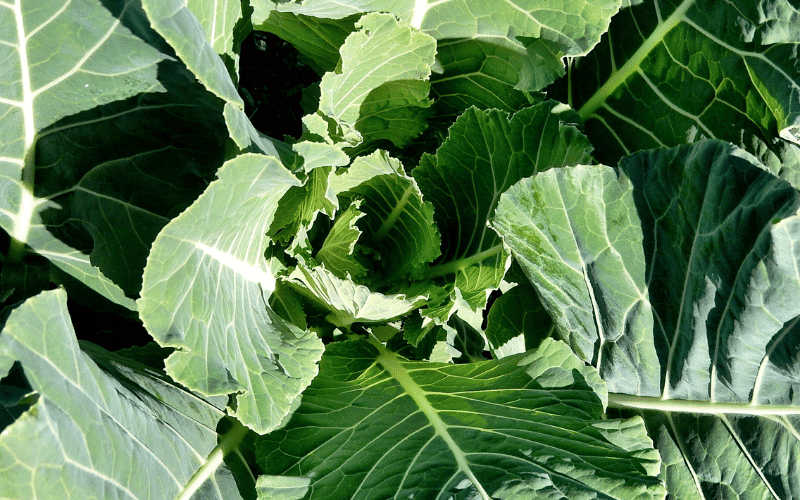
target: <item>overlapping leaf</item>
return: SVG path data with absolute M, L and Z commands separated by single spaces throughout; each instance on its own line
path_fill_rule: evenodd
M 195 0 L 189 5 L 183 0 L 143 0 L 142 4 L 153 27 L 173 48 L 181 60 L 192 73 L 207 89 L 225 102 L 224 113 L 230 136 L 240 149 L 250 149 L 277 157 L 281 151 L 278 145 L 258 132 L 244 113 L 244 102 L 238 93 L 230 69 L 220 56 L 224 54 L 230 62 L 233 53 L 231 31 L 222 29 L 218 24 L 231 28 L 239 22 L 242 15 L 240 0 Z
M 420 277 L 427 265 L 440 255 L 440 237 L 433 220 L 433 205 L 424 200 L 415 180 L 406 174 L 401 163 L 381 150 L 370 155 L 359 157 L 345 173 L 337 177 L 333 187 L 342 200 L 363 200 L 362 209 L 366 215 L 361 225 L 363 235 L 358 243 L 367 247 L 377 260 L 376 267 L 380 268 L 384 281 L 390 283 Z
M 18 361 L 36 395 L 36 402 L 0 435 L 0 470 L 4 471 L 0 489 L 0 497 L 53 499 L 121 497 L 139 499 L 170 498 L 200 490 L 204 498 L 242 498 L 230 472 L 221 463 L 211 464 L 208 459 L 218 442 L 217 423 L 224 415 L 224 399 L 203 399 L 174 385 L 153 370 L 97 348 L 93 350 L 100 365 L 79 349 L 66 307 L 66 292 L 54 289 L 32 298 L 10 313 L 0 334 L 0 375 L 5 376 L 14 361 Z M 222 438 L 232 445 L 244 435 L 240 429 Z M 204 465 L 204 474 L 195 474 Z M 249 488 L 255 488 L 251 477 Z
M 0 7 L 0 22 L 9 29 L 3 31 L 0 57 L 8 63 L 3 73 L 5 80 L 0 91 L 0 115 L 3 125 L 0 131 L 0 191 L 0 225 L 14 238 L 9 255 L 11 262 L 22 260 L 24 244 L 45 256 L 61 270 L 108 299 L 131 309 L 135 306 L 119 286 L 107 278 L 89 259 L 87 247 L 72 240 L 57 239 L 45 227 L 42 213 L 46 208 L 51 216 L 57 213 L 56 205 L 34 197 L 52 196 L 54 191 L 68 191 L 76 185 L 79 176 L 76 171 L 66 185 L 38 187 L 33 180 L 45 182 L 45 172 L 41 167 L 37 173 L 37 136 L 41 136 L 39 151 L 50 163 L 55 161 L 52 151 L 62 147 L 52 140 L 66 128 L 79 126 L 80 120 L 72 116 L 104 115 L 91 108 L 113 106 L 114 102 L 145 92 L 161 92 L 166 90 L 158 80 L 159 62 L 166 58 L 163 45 L 140 21 L 140 12 L 133 2 L 121 2 L 112 13 L 97 2 L 89 1 L 40 3 L 20 0 Z M 59 175 L 70 175 L 69 169 L 60 162 Z M 82 169 L 94 166 L 81 157 Z M 130 293 L 135 286 L 126 286 L 122 287 Z M 79 144 L 86 145 L 93 141 L 79 140 Z
M 800 290 L 798 249 L 800 222 L 795 214 L 800 202 L 800 195 L 792 186 L 765 171 L 752 156 L 726 143 L 706 140 L 687 147 L 643 152 L 622 160 L 620 178 L 604 166 L 541 175 L 518 184 L 502 199 L 495 224 L 521 262 L 561 329 L 574 320 L 556 312 L 576 307 L 573 298 L 583 294 L 583 311 L 574 308 L 569 315 L 584 316 L 580 327 L 594 334 L 594 351 L 583 351 L 586 359 L 598 364 L 603 377 L 618 394 L 610 397 L 611 404 L 642 410 L 669 466 L 663 473 L 671 490 L 687 498 L 710 498 L 724 491 L 733 498 L 792 498 L 800 491 L 787 462 L 777 457 L 797 455 L 800 445 L 796 432 L 800 410 L 796 400 L 799 302 Z M 590 178 L 595 184 L 620 185 L 624 197 L 599 188 L 587 197 Z M 639 359 L 640 376 L 627 375 L 625 367 Z M 537 225 L 550 220 L 550 237 L 542 238 Z M 616 344 L 606 346 L 609 331 L 621 332 Z M 563 180 L 556 191 L 546 185 L 557 176 Z
M 444 498 L 451 495 L 473 498 L 562 498 L 566 490 L 572 498 L 663 498 L 664 491 L 655 478 L 660 463 L 657 455 L 649 445 L 641 420 L 599 420 L 603 407 L 601 398 L 590 387 L 604 388 L 596 372 L 577 359 L 563 343 L 547 340 L 540 350 L 528 357 L 514 356 L 502 360 L 460 365 L 405 361 L 379 344 L 360 341 L 332 344 L 323 358 L 320 374 L 303 396 L 303 402 L 285 428 L 263 437 L 257 444 L 258 460 L 268 475 L 308 479 L 304 499 L 343 497 L 358 499 L 414 496 L 423 499 Z
M 618 0 L 595 0 L 563 3 L 556 7 L 540 0 L 516 0 L 503 5 L 499 12 L 496 4 L 484 0 L 423 2 L 411 0 L 399 0 L 388 3 L 370 0 L 347 0 L 333 3 L 322 0 L 307 0 L 303 2 L 289 2 L 260 8 L 257 19 L 269 19 L 265 24 L 278 24 L 290 14 L 298 16 L 293 24 L 315 25 L 301 20 L 307 17 L 338 20 L 372 11 L 392 12 L 405 22 L 436 39 L 440 74 L 433 77 L 432 86 L 439 101 L 439 109 L 454 115 L 474 105 L 482 109 L 497 108 L 512 112 L 530 101 L 524 91 L 540 90 L 564 71 L 563 57 L 587 54 L 597 43 L 621 5 Z M 289 42 L 314 36 L 301 28 L 298 33 L 289 34 Z
M 329 312 L 326 318 L 330 323 L 339 327 L 349 327 L 354 323 L 384 323 L 407 314 L 425 302 L 426 296 L 414 296 L 402 294 L 383 294 L 371 291 L 368 287 L 357 284 L 351 280 L 339 278 L 323 267 L 308 268 L 300 264 L 284 281 L 311 302 Z
M 321 93 L 319 111 L 328 120 L 332 120 L 335 125 L 334 140 L 354 146 L 360 144 L 363 138 L 357 128 L 357 123 L 363 114 L 361 108 L 371 93 L 382 85 L 390 82 L 405 81 L 412 87 L 421 88 L 422 92 L 416 91 L 410 92 L 427 105 L 427 80 L 430 75 L 435 53 L 435 40 L 399 22 L 393 15 L 373 13 L 364 16 L 356 24 L 357 31 L 348 36 L 340 50 L 341 61 L 335 72 L 326 73 L 320 84 Z
M 520 111 L 512 116 L 498 110 L 482 111 L 472 108 L 459 118 L 451 128 L 448 138 L 434 156 L 425 155 L 412 173 L 426 199 L 434 205 L 434 219 L 442 236 L 442 255 L 428 272 L 428 276 L 454 276 L 455 287 L 473 309 L 484 307 L 490 290 L 498 287 L 506 271 L 507 259 L 499 237 L 487 225 L 502 192 L 522 178 L 550 168 L 589 161 L 591 148 L 586 139 L 571 123 L 574 113 L 552 100 Z
M 234 413 L 244 424 L 258 432 L 266 432 L 276 427 L 290 410 L 295 400 L 315 375 L 323 346 L 316 336 L 284 321 L 267 306 L 266 300 L 274 289 L 275 279 L 264 256 L 268 241 L 266 234 L 281 197 L 299 182 L 275 158 L 246 153 L 226 163 L 218 173 L 219 177 L 192 206 L 166 226 L 157 237 L 145 268 L 142 293 L 138 303 L 142 320 L 150 333 L 161 345 L 180 348 L 166 360 L 167 372 L 176 380 L 207 395 L 239 393 Z
M 796 142 L 792 131 L 800 125 L 800 67 L 796 50 L 798 9 L 790 2 L 684 0 L 678 2 L 660 1 L 646 2 L 624 9 L 614 19 L 604 39 L 586 59 L 578 61 L 571 74 L 572 104 L 587 122 L 587 131 L 605 162 L 616 162 L 623 154 L 654 147 L 671 147 L 702 137 L 724 139 L 753 151 L 753 141 L 766 142 L 778 155 L 783 154 L 778 134 Z

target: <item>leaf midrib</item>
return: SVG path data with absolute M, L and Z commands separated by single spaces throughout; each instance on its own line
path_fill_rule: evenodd
M 630 76 L 639 71 L 640 64 L 657 45 L 662 42 L 667 33 L 685 19 L 685 15 L 689 8 L 694 5 L 695 0 L 684 0 L 665 21 L 659 24 L 651 34 L 621 68 L 610 76 L 606 82 L 577 110 L 583 122 L 605 103 L 606 99 L 616 91 L 618 87 L 626 82 Z
M 448 427 L 439 416 L 437 411 L 426 398 L 426 393 L 411 377 L 408 372 L 402 365 L 396 354 L 388 350 L 375 337 L 369 337 L 370 343 L 378 349 L 379 353 L 376 360 L 400 385 L 403 389 L 414 401 L 432 425 L 435 433 L 444 441 L 452 453 L 460 471 L 471 481 L 484 500 L 490 500 L 491 496 L 486 492 L 472 471 L 464 453 L 449 433 Z

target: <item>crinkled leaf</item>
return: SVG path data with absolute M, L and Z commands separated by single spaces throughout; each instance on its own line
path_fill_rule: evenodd
M 276 427 L 291 410 L 291 405 L 315 375 L 323 346 L 316 336 L 284 321 L 267 306 L 266 300 L 274 288 L 275 278 L 264 256 L 268 241 L 266 234 L 279 200 L 297 181 L 275 158 L 252 154 L 244 154 L 226 163 L 218 172 L 218 177 L 192 206 L 168 224 L 157 237 L 145 268 L 142 293 L 138 302 L 141 317 L 148 331 L 161 345 L 179 348 L 166 360 L 167 372 L 177 381 L 206 395 L 238 393 L 235 408 L 229 411 L 256 432 L 266 432 Z
M 361 200 L 357 200 L 344 211 L 337 216 L 334 224 L 316 255 L 316 260 L 322 264 L 336 276 L 343 279 L 349 276 L 356 279 L 366 274 L 367 270 L 357 259 L 354 255 L 355 245 L 362 233 L 356 225 L 357 221 L 365 215 L 360 209 Z
M 723 493 L 730 498 L 791 498 L 800 494 L 800 486 L 785 457 L 800 453 L 797 431 L 800 408 L 796 403 L 798 335 L 800 277 L 800 217 L 794 215 L 800 205 L 800 193 L 765 170 L 754 157 L 734 146 L 716 141 L 703 141 L 685 147 L 639 153 L 621 161 L 619 178 L 607 167 L 591 167 L 594 176 L 625 187 L 625 198 L 596 189 L 594 210 L 572 202 L 573 213 L 590 212 L 595 222 L 586 227 L 584 217 L 570 228 L 560 223 L 554 240 L 538 237 L 535 224 L 547 216 L 560 219 L 564 209 L 531 200 L 541 193 L 512 188 L 498 213 L 497 222 L 518 257 L 564 270 L 550 273 L 547 285 L 533 266 L 523 266 L 559 325 L 566 327 L 565 317 L 551 311 L 573 307 L 572 295 L 591 293 L 582 329 L 624 327 L 624 336 L 641 337 L 641 341 L 625 342 L 627 349 L 600 350 L 604 338 L 595 336 L 593 353 L 586 358 L 599 365 L 600 372 L 616 393 L 609 398 L 611 404 L 642 411 L 668 465 L 663 474 L 671 491 L 683 498 L 713 498 Z M 624 241 L 611 235 L 629 233 L 628 241 L 608 247 L 590 260 L 589 244 L 605 232 L 612 243 Z M 564 278 L 583 268 L 586 278 L 582 291 Z M 638 358 L 642 369 L 638 378 L 619 369 Z M 572 296 L 552 294 L 553 283 Z M 636 210 L 635 222 L 618 216 Z M 527 226 L 514 226 L 525 217 L 529 217 Z M 642 251 L 632 245 L 642 237 Z M 575 241 L 583 256 L 576 260 Z M 652 312 L 640 317 L 647 304 Z M 522 183 L 536 184 L 540 176 Z M 652 315 L 652 327 L 644 322 Z
M 463 365 L 405 361 L 376 342 L 355 341 L 329 345 L 318 377 L 304 394 L 302 404 L 286 427 L 261 438 L 257 444 L 258 461 L 268 474 L 311 479 L 307 499 L 342 497 L 357 499 L 400 497 L 429 498 L 506 498 L 505 493 L 516 490 L 520 498 L 562 498 L 568 490 L 570 498 L 663 498 L 664 490 L 654 476 L 659 470 L 659 458 L 648 440 L 641 420 L 601 420 L 603 404 L 587 383 L 603 387 L 596 372 L 576 358 L 563 343 L 550 341 L 534 354 Z
M 679 3 L 659 0 L 640 4 L 624 9 L 613 20 L 603 41 L 585 60 L 578 61 L 571 73 L 572 104 L 586 121 L 587 132 L 603 161 L 610 163 L 631 152 L 661 146 L 672 147 L 699 138 L 718 138 L 750 149 L 753 138 L 765 141 L 777 152 L 781 147 L 776 139 L 778 134 L 795 142 L 790 132 L 800 126 L 800 67 L 796 51 L 798 7 L 788 0 L 771 2 L 743 0 L 720 2 L 704 0 L 685 0 Z
M 429 276 L 455 275 L 456 286 L 472 309 L 484 307 L 490 291 L 498 286 L 505 273 L 508 262 L 499 237 L 487 225 L 502 192 L 522 178 L 550 168 L 588 161 L 591 148 L 586 139 L 573 125 L 574 113 L 555 101 L 550 101 L 520 111 L 512 116 L 498 110 L 482 111 L 472 108 L 463 114 L 451 128 L 447 139 L 434 156 L 424 155 L 419 165 L 412 173 L 425 197 L 434 207 L 434 220 L 442 236 L 442 256 L 428 272 Z
M 440 255 L 440 237 L 433 220 L 433 205 L 424 200 L 416 181 L 405 173 L 399 161 L 378 151 L 367 157 L 358 165 L 351 167 L 356 169 L 352 174 L 348 172 L 342 176 L 346 180 L 357 178 L 365 180 L 338 195 L 345 200 L 359 199 L 363 201 L 362 210 L 367 214 L 361 225 L 363 234 L 358 244 L 367 246 L 376 254 L 384 279 L 390 282 L 410 277 L 419 277 L 430 262 Z M 389 163 L 381 169 L 392 173 L 371 176 L 375 163 L 381 161 Z M 343 184 L 340 179 L 337 188 Z
M 78 492 L 84 498 L 176 498 L 179 494 L 200 490 L 205 498 L 241 498 L 233 478 L 223 465 L 210 459 L 218 443 L 217 423 L 223 416 L 224 400 L 205 400 L 175 385 L 154 371 L 98 348 L 92 348 L 92 358 L 79 349 L 66 307 L 66 292 L 54 289 L 35 296 L 11 312 L 0 334 L 0 374 L 4 376 L 11 361 L 18 360 L 37 397 L 36 403 L 0 435 L 0 470 L 6 471 L 0 487 L 0 497 L 69 499 Z M 233 447 L 244 434 L 238 431 L 221 438 Z
M 305 298 L 328 312 L 327 321 L 339 327 L 348 327 L 355 322 L 364 323 L 383 323 L 406 314 L 421 305 L 428 298 L 424 295 L 414 296 L 402 294 L 393 294 L 387 295 L 371 291 L 367 286 L 359 285 L 348 279 L 340 279 L 323 267 L 308 268 L 300 264 L 284 281 Z
M 341 50 L 341 61 L 335 72 L 330 72 L 323 76 L 320 86 L 321 93 L 319 112 L 336 124 L 334 141 L 343 141 L 352 146 L 360 144 L 362 137 L 356 125 L 362 114 L 361 108 L 372 91 L 385 83 L 400 80 L 408 81 L 408 85 L 426 87 L 425 81 L 430 75 L 435 53 L 435 40 L 399 22 L 393 15 L 372 13 L 361 18 L 356 25 L 357 31 L 348 36 Z

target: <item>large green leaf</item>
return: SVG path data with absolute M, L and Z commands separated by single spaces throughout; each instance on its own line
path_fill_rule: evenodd
M 800 204 L 800 194 L 790 185 L 767 172 L 753 156 L 724 142 L 702 141 L 686 147 L 643 152 L 622 160 L 619 177 L 608 167 L 591 167 L 543 174 L 516 185 L 502 198 L 495 223 L 537 289 L 560 329 L 582 329 L 595 349 L 582 351 L 586 360 L 595 363 L 615 394 L 609 396 L 612 405 L 641 410 L 668 466 L 662 473 L 676 498 L 791 498 L 800 495 L 800 485 L 792 471 L 792 457 L 800 453 L 797 427 L 800 422 L 800 407 L 796 401 L 799 303 L 800 289 L 800 218 L 795 214 Z M 549 221 L 550 238 L 541 238 L 537 225 Z M 614 345 L 608 345 L 608 331 L 621 333 Z M 553 176 L 574 181 L 549 186 Z M 545 277 L 535 263 L 553 269 Z M 629 372 L 626 366 L 639 367 L 638 376 Z M 565 200 L 557 205 L 546 203 L 548 199 Z M 599 187 L 586 197 L 592 182 Z M 584 274 L 583 286 L 578 281 L 576 273 Z M 573 307 L 570 316 L 557 313 Z
M 62 499 L 70 498 L 129 498 L 133 499 L 178 498 L 230 499 L 241 498 L 236 482 L 221 460 L 223 454 L 237 445 L 246 432 L 240 424 L 222 437 L 216 433 L 217 422 L 224 416 L 224 398 L 203 399 L 173 384 L 162 375 L 140 364 L 94 347 L 91 358 L 79 348 L 66 307 L 66 292 L 54 289 L 33 297 L 10 313 L 0 334 L 0 376 L 5 376 L 14 361 L 19 362 L 35 394 L 33 405 L 0 435 L 0 470 L 4 471 L 0 487 L 0 498 Z M 244 487 L 246 477 L 236 477 Z M 255 488 L 252 476 L 248 488 Z
M 660 463 L 646 436 L 641 420 L 601 420 L 603 384 L 596 372 L 576 358 L 563 343 L 547 340 L 535 354 L 464 365 L 406 361 L 376 342 L 354 341 L 330 345 L 322 361 L 321 372 L 303 396 L 303 402 L 286 427 L 265 436 L 256 443 L 259 463 L 269 475 L 310 479 L 304 499 L 342 498 L 363 499 L 398 498 L 507 498 L 584 499 L 595 498 L 663 498 L 664 489 L 655 478 Z
M 796 52 L 798 11 L 795 3 L 785 0 L 773 2 L 745 0 L 718 2 L 707 0 L 685 0 L 681 2 L 659 0 L 644 2 L 623 10 L 613 20 L 603 40 L 585 60 L 576 60 L 570 81 L 573 92 L 570 102 L 587 122 L 587 131 L 604 162 L 615 162 L 625 154 L 653 147 L 671 147 L 699 138 L 719 138 L 751 149 L 753 139 L 767 142 L 778 154 L 783 147 L 776 139 L 779 134 L 794 141 L 793 132 L 800 124 L 800 66 Z
M 206 395 L 238 393 L 235 407 L 230 410 L 247 426 L 258 432 L 266 432 L 276 427 L 290 411 L 297 397 L 316 374 L 322 344 L 315 334 L 303 331 L 283 320 L 268 307 L 266 301 L 275 287 L 275 278 L 264 255 L 268 242 L 266 233 L 281 197 L 299 182 L 275 158 L 253 154 L 244 154 L 226 163 L 218 172 L 218 177 L 195 203 L 163 229 L 156 239 L 145 269 L 141 297 L 138 302 L 141 317 L 148 331 L 161 345 L 180 348 L 166 360 L 167 372 L 177 381 Z
M 634 385 L 640 393 L 654 395 L 659 391 L 656 350 L 652 343 L 652 314 L 645 287 L 645 261 L 641 243 L 641 230 L 634 206 L 631 182 L 625 177 L 618 177 L 612 168 L 601 166 L 578 166 L 550 170 L 522 180 L 502 196 L 493 225 L 514 253 L 515 258 L 536 287 L 543 303 L 554 320 L 558 334 L 582 358 L 596 365 L 612 391 L 621 392 Z

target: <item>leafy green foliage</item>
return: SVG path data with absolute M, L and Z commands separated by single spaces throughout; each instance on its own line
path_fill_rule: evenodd
M 798 498 L 800 339 L 800 193 L 798 11 L 791 1 L 673 2 L 547 1 L 197 0 L 13 0 L 0 5 L 0 162 L 0 498 L 342 498 L 617 499 Z M 277 66 L 263 69 L 240 48 L 252 28 L 279 36 L 282 50 L 271 51 L 265 36 L 254 38 Z M 303 63 L 314 72 L 275 82 L 284 68 Z M 264 118 L 292 120 L 269 133 L 256 127 Z M 153 341 L 143 346 L 128 336 L 132 326 Z

